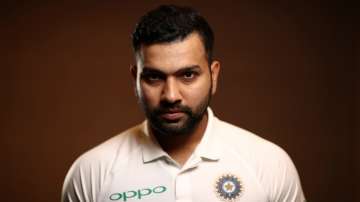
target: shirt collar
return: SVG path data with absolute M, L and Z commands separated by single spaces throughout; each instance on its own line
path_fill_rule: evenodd
M 213 130 L 217 120 L 209 106 L 207 110 L 208 115 L 208 119 L 207 126 L 201 141 L 195 150 L 194 155 L 195 155 L 204 159 L 210 160 L 214 160 L 214 161 L 219 159 L 219 151 L 216 144 L 215 144 Z M 166 157 L 170 158 L 168 154 L 163 150 L 157 141 L 156 138 L 149 133 L 148 124 L 147 120 L 142 123 L 143 136 L 141 144 L 142 148 L 142 154 L 143 162 L 146 163 L 154 161 L 161 158 Z
M 154 136 L 152 136 L 149 132 L 148 126 L 148 122 L 147 120 L 143 122 L 142 126 L 143 134 L 144 134 L 141 140 L 142 154 L 143 162 L 146 163 L 168 156 L 168 155 L 161 147 Z
M 217 119 L 214 115 L 213 112 L 209 106 L 207 110 L 208 116 L 208 121 L 206 129 L 202 138 L 194 153 L 195 155 L 208 160 L 218 160 L 220 157 L 219 150 L 215 139 L 214 141 L 215 135 L 216 135 L 214 130 L 216 126 Z

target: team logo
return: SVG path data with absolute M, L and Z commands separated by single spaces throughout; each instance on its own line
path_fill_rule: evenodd
M 230 174 L 225 174 L 220 177 L 216 180 L 215 187 L 216 194 L 220 200 L 224 201 L 225 202 L 234 202 L 241 196 L 243 189 L 243 187 L 239 179 L 239 178 L 234 175 Z

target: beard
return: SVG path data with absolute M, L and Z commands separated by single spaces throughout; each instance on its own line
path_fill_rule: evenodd
M 160 102 L 160 106 L 150 109 L 148 105 L 144 99 L 139 97 L 139 100 L 152 129 L 153 129 L 156 135 L 168 136 L 175 135 L 184 135 L 191 134 L 197 127 L 204 116 L 210 103 L 211 97 L 211 87 L 208 93 L 193 110 L 189 107 L 181 104 L 180 101 L 172 103 L 165 100 Z M 184 114 L 179 120 L 172 120 L 172 121 L 162 118 L 162 115 L 171 111 L 171 110 L 175 110 Z

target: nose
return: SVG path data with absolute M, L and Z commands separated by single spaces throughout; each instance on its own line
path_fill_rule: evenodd
M 173 103 L 181 101 L 181 95 L 179 89 L 179 87 L 176 81 L 176 79 L 169 77 L 166 80 L 163 90 L 162 95 L 163 95 L 162 98 L 164 99 L 161 99 L 170 103 Z

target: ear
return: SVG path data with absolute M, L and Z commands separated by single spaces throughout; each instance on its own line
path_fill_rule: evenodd
M 130 65 L 130 72 L 132 76 L 134 83 L 136 81 L 137 73 L 137 66 L 135 65 Z
M 211 68 L 212 82 L 212 94 L 213 96 L 216 92 L 217 88 L 218 80 L 220 69 L 220 62 L 215 60 L 211 63 L 211 65 L 210 70 Z

